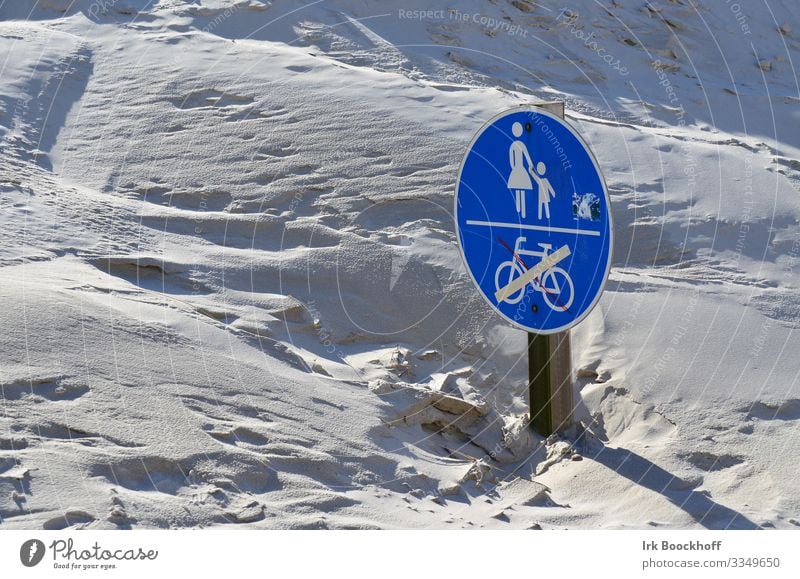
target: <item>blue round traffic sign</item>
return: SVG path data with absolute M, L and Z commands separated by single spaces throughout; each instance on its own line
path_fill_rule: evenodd
M 599 300 L 609 273 L 613 238 L 610 203 L 604 180 L 594 157 L 586 144 L 570 125 L 554 115 L 534 107 L 523 107 L 504 112 L 488 122 L 473 139 L 460 167 L 455 194 L 455 218 L 459 247 L 468 272 L 485 300 L 505 319 L 520 328 L 533 333 L 548 334 L 563 331 L 583 320 Z

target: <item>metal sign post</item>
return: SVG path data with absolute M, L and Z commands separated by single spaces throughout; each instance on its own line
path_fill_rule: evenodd
M 528 368 L 529 380 L 528 387 L 531 425 L 537 433 L 546 436 L 564 429 L 570 425 L 573 406 L 573 382 L 571 362 L 570 336 L 569 331 L 551 335 L 528 333 Z
M 458 245 L 467 270 L 483 298 L 505 320 L 528 333 L 530 417 L 533 428 L 545 437 L 569 426 L 573 408 L 571 358 L 569 329 L 585 318 L 600 298 L 610 269 L 613 234 L 608 193 L 596 160 L 577 132 L 563 120 L 565 107 L 560 102 L 521 107 L 501 113 L 489 121 L 473 138 L 459 170 L 454 207 Z

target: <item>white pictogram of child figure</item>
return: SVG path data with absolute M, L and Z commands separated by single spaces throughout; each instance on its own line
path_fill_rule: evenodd
M 531 172 L 531 175 L 537 183 L 538 187 L 538 218 L 542 220 L 542 208 L 548 220 L 550 219 L 549 205 L 551 196 L 555 199 L 556 193 L 549 180 L 545 177 L 546 167 L 545 163 L 539 161 L 536 166 L 536 173 Z

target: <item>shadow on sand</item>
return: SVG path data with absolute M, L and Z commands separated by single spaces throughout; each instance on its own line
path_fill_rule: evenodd
M 761 529 L 759 525 L 737 512 L 716 502 L 703 492 L 694 490 L 691 482 L 677 477 L 643 457 L 626 449 L 603 446 L 601 450 L 593 455 L 587 453 L 586 458 L 590 458 L 635 483 L 661 495 L 688 514 L 699 524 L 705 528 L 714 530 L 727 529 Z

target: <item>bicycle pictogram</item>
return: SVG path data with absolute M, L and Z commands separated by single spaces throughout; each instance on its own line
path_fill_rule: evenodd
M 567 271 L 560 267 L 554 266 L 545 270 L 540 277 L 535 278 L 529 283 L 535 290 L 543 294 L 545 302 L 552 310 L 561 312 L 568 310 L 574 299 L 574 287 L 573 282 Z M 545 243 L 538 243 L 541 251 L 523 249 L 523 245 L 527 240 L 525 236 L 518 237 L 514 246 L 512 258 L 508 261 L 502 262 L 497 268 L 495 276 L 495 285 L 497 290 L 505 287 L 526 272 L 528 268 L 521 256 L 528 256 L 543 259 L 549 255 L 553 244 Z M 513 294 L 506 296 L 503 302 L 514 305 L 521 301 L 525 293 L 526 288 L 524 287 Z

